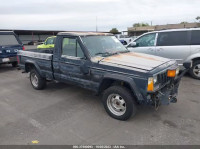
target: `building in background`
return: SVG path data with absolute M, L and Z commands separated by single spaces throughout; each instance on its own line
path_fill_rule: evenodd
M 131 36 L 138 36 L 142 35 L 142 34 L 147 32 L 156 31 L 170 29 L 174 29 L 189 28 L 198 28 L 200 27 L 200 23 L 186 23 L 182 24 L 175 24 L 159 25 L 153 26 L 137 27 L 129 27 L 128 30 L 128 35 Z

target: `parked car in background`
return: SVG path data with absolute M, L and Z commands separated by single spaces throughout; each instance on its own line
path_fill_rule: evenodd
M 133 42 L 138 36 L 130 36 L 130 39 L 131 37 Z
M 39 41 L 31 41 L 26 44 L 28 45 L 39 45 L 44 43 L 40 41 Z
M 24 50 L 23 44 L 22 43 L 18 37 L 14 32 L 10 31 L 0 31 L 0 64 L 4 64 L 7 63 L 12 64 L 13 67 L 17 66 L 17 52 L 20 50 Z
M 57 36 L 50 36 L 52 37 L 48 37 L 43 44 L 37 46 L 38 49 L 45 49 L 50 48 L 54 48 L 54 44 L 56 37 Z
M 189 70 L 190 74 L 193 78 L 200 79 L 200 29 L 198 28 L 193 28 L 189 29 L 181 29 L 165 30 L 152 32 L 144 34 L 139 37 L 127 46 L 128 49 L 132 51 L 149 54 L 168 58 L 177 60 L 177 61 L 181 66 L 184 62 L 191 61 L 193 62 L 193 67 Z
M 118 34 L 114 36 L 119 40 L 120 40 L 120 42 L 124 45 L 126 45 L 133 41 L 133 39 L 127 35 L 124 35 Z
M 19 67 L 25 72 L 30 72 L 30 81 L 34 89 L 43 89 L 46 85 L 46 80 L 55 80 L 61 82 L 70 83 L 93 91 L 98 95 L 102 94 L 102 101 L 106 111 L 112 117 L 119 120 L 127 120 L 131 115 L 136 113 L 137 104 L 153 105 L 156 109 L 161 105 L 166 105 L 177 102 L 177 94 L 180 81 L 187 69 L 179 74 L 179 69 L 176 61 L 160 57 L 139 53 L 131 52 L 124 47 L 117 38 L 115 38 L 112 34 L 98 33 L 62 32 L 57 35 L 55 44 L 55 48 L 46 50 L 41 50 L 19 51 L 18 55 L 20 62 Z M 190 64 L 184 64 L 187 68 Z

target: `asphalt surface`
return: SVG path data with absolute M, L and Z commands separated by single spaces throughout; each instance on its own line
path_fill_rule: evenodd
M 48 83 L 47 88 L 41 91 L 37 91 L 33 89 L 29 81 L 28 74 L 24 74 L 9 65 L 2 65 L 0 68 L 0 145 L 16 144 L 21 145 L 32 144 L 32 140 L 37 140 L 36 143 L 44 145 L 50 145 L 54 144 L 58 145 L 69 145 L 76 144 L 83 145 L 100 144 L 113 145 L 117 144 L 130 145 L 134 144 L 135 145 L 185 145 L 200 144 L 200 80 L 195 80 L 187 76 L 183 78 L 179 91 L 178 103 L 162 107 L 156 112 L 153 107 L 139 106 L 136 116 L 125 122 L 115 120 L 108 116 L 104 109 L 99 97 L 94 96 L 91 92 L 72 85 L 57 83 Z

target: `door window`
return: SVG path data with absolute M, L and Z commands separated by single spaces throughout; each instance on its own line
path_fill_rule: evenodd
M 192 45 L 200 45 L 200 31 L 198 30 L 199 31 L 195 30 L 193 32 L 192 30 L 191 44 Z
M 158 34 L 157 46 L 177 46 L 184 45 L 188 45 L 187 38 L 187 31 L 177 31 L 175 32 L 162 32 Z
M 78 39 L 72 38 L 63 38 L 62 47 L 62 56 L 67 56 L 78 57 L 83 58 L 84 56 L 84 55 L 80 46 L 77 40 Z
M 12 45 L 19 45 L 19 44 L 15 36 L 13 35 L 0 35 L 0 45 L 5 45 L 3 46 Z
M 155 41 L 156 33 L 151 33 L 153 34 L 148 34 L 143 36 L 136 40 L 137 46 L 138 47 L 145 47 L 154 46 Z
M 54 44 L 54 39 L 56 38 L 49 38 L 48 40 L 47 38 L 46 45 L 50 44 Z

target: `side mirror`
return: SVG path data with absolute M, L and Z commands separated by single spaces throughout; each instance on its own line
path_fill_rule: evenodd
M 135 42 L 131 42 L 127 47 L 135 47 L 139 45 Z
M 85 75 L 90 73 L 90 71 L 87 65 L 88 65 L 87 62 L 88 61 L 84 61 L 82 65 L 80 67 L 81 72 Z

